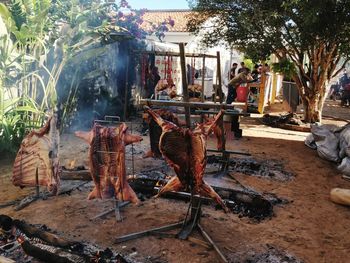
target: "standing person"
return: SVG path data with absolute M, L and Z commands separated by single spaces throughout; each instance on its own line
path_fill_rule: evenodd
M 350 79 L 347 74 L 346 70 L 345 70 L 342 77 L 341 77 L 339 81 L 340 85 L 343 90 L 343 93 L 341 99 L 341 106 L 346 106 L 347 103 L 350 107 Z
M 340 86 L 338 82 L 334 83 L 333 83 L 330 88 L 329 94 L 329 98 L 333 100 L 334 101 L 338 100 L 337 99 L 337 95 L 338 95 L 340 90 Z
M 250 70 L 247 68 L 246 68 L 244 69 L 232 79 L 229 81 L 228 86 L 228 93 L 226 103 L 229 104 L 230 104 L 235 101 L 235 100 L 237 96 L 236 89 L 240 84 L 249 82 L 254 79 L 252 77 L 250 74 Z
M 249 69 L 244 65 L 246 64 L 242 61 L 240 64 L 241 68 L 239 69 L 238 70 L 238 74 L 245 70 L 245 69 Z
M 260 80 L 261 72 L 261 65 L 257 64 L 255 64 L 254 69 L 251 74 L 254 82 L 258 82 Z
M 237 63 L 233 63 L 231 68 L 229 72 L 229 76 L 228 80 L 230 81 L 232 79 L 236 76 L 236 70 L 238 66 L 238 65 Z
M 270 72 L 270 67 L 267 62 L 266 64 L 265 62 L 264 67 L 264 72 Z
M 152 98 L 154 96 L 155 92 L 155 88 L 161 78 L 159 74 L 158 67 L 154 66 L 151 71 L 149 82 L 150 91 L 149 98 Z

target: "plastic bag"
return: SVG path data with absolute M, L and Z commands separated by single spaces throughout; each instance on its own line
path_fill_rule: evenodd
M 338 165 L 337 169 L 342 173 L 346 175 L 350 176 L 350 157 L 346 157 L 345 159 L 344 157 L 340 165 Z
M 335 162 L 339 162 L 340 161 L 339 154 L 339 139 L 335 132 L 335 130 L 336 132 L 338 128 L 339 127 L 322 125 L 323 126 L 313 126 L 311 127 L 311 131 L 315 141 L 315 143 L 317 146 L 317 151 L 319 156 L 327 160 Z
M 339 136 L 339 146 L 340 150 L 339 154 L 340 158 L 349 157 L 350 157 L 350 126 L 348 123 L 341 132 Z
M 317 149 L 317 146 L 315 142 L 313 134 L 309 134 L 306 138 L 304 142 L 306 146 L 307 146 L 312 149 L 315 150 Z

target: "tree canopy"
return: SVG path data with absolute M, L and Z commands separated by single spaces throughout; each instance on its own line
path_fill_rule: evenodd
M 344 0 L 243 0 L 193 0 L 189 1 L 195 13 L 188 23 L 189 29 L 194 32 L 205 31 L 203 41 L 208 45 L 214 45 L 220 40 L 225 40 L 233 47 L 243 52 L 254 59 L 263 59 L 274 53 L 280 59 L 287 58 L 294 62 L 297 68 L 295 75 L 293 76 L 303 100 L 304 106 L 308 106 L 311 102 L 317 106 L 314 112 L 309 112 L 311 116 L 305 116 L 306 121 L 318 121 L 320 117 L 320 110 L 323 106 L 326 81 L 338 73 L 349 59 L 350 49 L 350 0 Z M 210 23 L 206 22 L 209 18 Z

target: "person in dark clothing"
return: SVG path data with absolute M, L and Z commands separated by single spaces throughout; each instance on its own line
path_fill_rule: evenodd
M 262 66 L 258 64 L 255 64 L 254 69 L 251 74 L 253 79 L 253 82 L 258 82 L 260 79 L 262 68 Z
M 339 100 L 339 98 L 340 86 L 338 82 L 333 84 L 332 84 L 330 88 L 329 95 L 330 93 L 329 98 L 335 101 L 336 99 L 337 101 L 337 96 Z
M 350 79 L 348 76 L 346 70 L 343 75 L 340 79 L 339 81 L 340 85 L 343 90 L 343 93 L 341 99 L 341 106 L 350 106 Z
M 238 70 L 238 74 L 247 69 L 249 69 L 244 65 L 246 64 L 242 61 L 240 64 L 241 68 L 239 69 Z
M 155 88 L 161 78 L 159 74 L 158 67 L 153 67 L 151 71 L 150 78 L 149 76 L 148 88 L 149 86 L 148 98 L 152 98 L 154 95 Z
M 229 73 L 229 77 L 228 79 L 229 81 L 234 78 L 236 74 L 236 70 L 238 66 L 238 65 L 237 63 L 233 63 Z
M 238 74 L 232 79 L 230 81 L 228 84 L 228 93 L 226 101 L 227 104 L 230 104 L 235 101 L 235 100 L 237 96 L 236 89 L 240 84 L 249 82 L 253 79 L 250 73 L 248 68 L 245 68 L 243 71 Z

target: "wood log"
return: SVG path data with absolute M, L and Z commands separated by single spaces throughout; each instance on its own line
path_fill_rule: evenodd
M 74 180 L 87 181 L 91 181 L 92 179 L 91 175 L 89 170 L 62 170 L 62 172 L 60 178 L 62 180 Z
M 3 263 L 17 263 L 13 260 L 8 258 L 6 258 L 2 256 L 0 256 L 0 262 Z
M 40 260 L 44 262 L 59 263 L 74 263 L 74 262 L 68 259 L 55 254 L 35 246 L 29 243 L 29 241 L 23 241 L 21 244 L 22 248 L 26 254 Z
M 16 227 L 28 237 L 31 238 L 38 238 L 44 241 L 50 245 L 57 247 L 66 248 L 79 244 L 78 242 L 66 240 L 48 232 L 42 230 L 36 227 L 32 226 L 28 224 L 23 221 L 15 219 L 14 221 L 13 219 L 13 225 Z
M 338 204 L 350 206 L 350 189 L 334 188 L 333 188 L 330 193 L 330 198 L 333 202 Z

